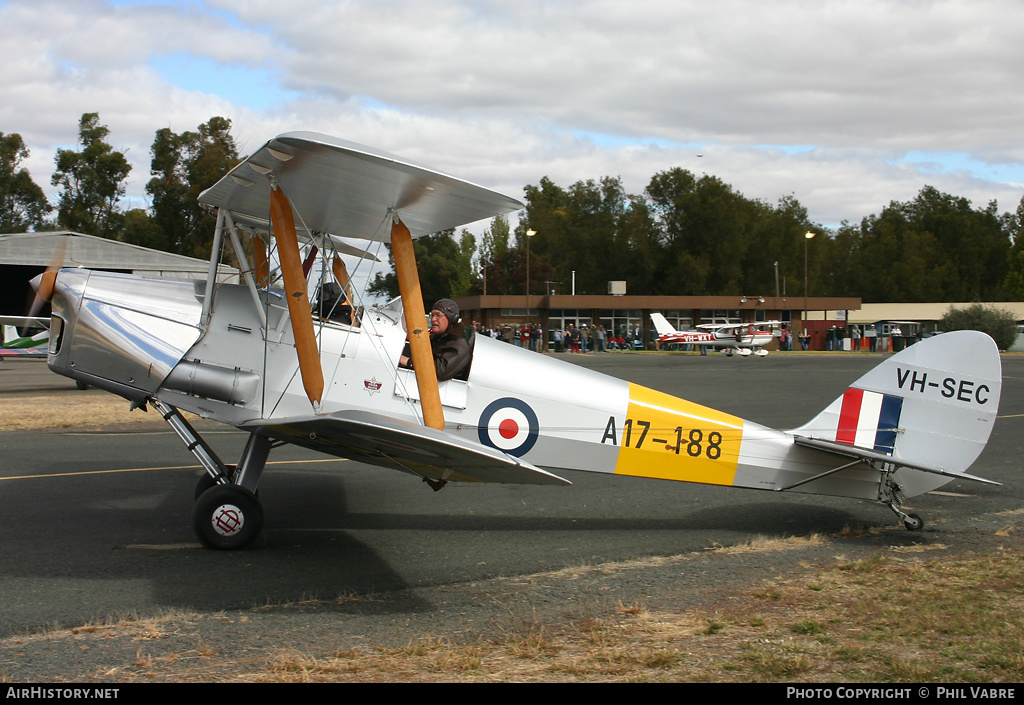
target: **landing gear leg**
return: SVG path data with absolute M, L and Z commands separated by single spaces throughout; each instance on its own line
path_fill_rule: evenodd
M 272 446 L 271 439 L 252 433 L 237 466 L 226 466 L 175 407 L 153 400 L 154 405 L 206 470 L 195 488 L 196 501 L 192 514 L 193 530 L 202 543 L 209 548 L 225 550 L 241 549 L 260 536 L 263 524 L 263 510 L 256 494 L 260 478 Z
M 917 513 L 906 513 L 902 511 L 903 502 L 905 498 L 900 485 L 894 481 L 890 475 L 886 475 L 882 487 L 882 496 L 881 501 L 889 507 L 900 519 L 903 523 L 906 529 L 910 531 L 916 531 L 921 530 L 924 526 L 924 521 Z

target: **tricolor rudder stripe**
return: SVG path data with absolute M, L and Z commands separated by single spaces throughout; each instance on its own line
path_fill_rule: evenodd
M 853 388 L 849 388 L 844 395 L 835 440 L 840 443 L 871 449 L 888 454 L 893 453 L 903 401 L 901 397 Z

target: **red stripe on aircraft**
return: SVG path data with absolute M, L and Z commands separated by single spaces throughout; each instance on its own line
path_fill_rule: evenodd
M 851 445 L 855 443 L 863 397 L 863 390 L 851 388 L 844 394 L 835 441 Z

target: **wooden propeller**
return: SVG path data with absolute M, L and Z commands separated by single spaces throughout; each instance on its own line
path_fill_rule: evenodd
M 43 305 L 51 300 L 53 295 L 58 272 L 62 268 L 67 245 L 67 241 L 64 235 L 51 263 L 44 272 L 32 279 L 31 284 L 35 290 L 35 297 L 30 308 L 29 317 L 36 317 Z

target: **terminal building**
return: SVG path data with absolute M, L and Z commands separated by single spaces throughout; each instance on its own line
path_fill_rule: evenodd
M 804 329 L 816 340 L 829 327 L 823 323 L 836 315 L 846 316 L 846 312 L 861 309 L 861 299 L 857 297 L 780 297 L 756 295 L 713 296 L 569 295 L 488 295 L 456 298 L 465 322 L 477 322 L 481 328 L 500 328 L 540 323 L 543 331 L 601 325 L 607 330 L 624 338 L 643 341 L 643 347 L 653 349 L 654 332 L 650 314 L 659 311 L 678 331 L 706 324 L 759 324 L 776 320 L 798 334 Z
M 807 336 L 810 350 L 828 350 L 831 345 L 840 349 L 852 349 L 854 344 L 853 327 L 858 327 L 862 348 L 891 350 L 920 335 L 929 335 L 938 330 L 938 323 L 951 308 L 967 308 L 972 303 L 863 303 L 859 297 L 778 297 L 755 295 L 721 296 L 535 295 L 490 295 L 457 297 L 464 321 L 473 322 L 486 329 L 539 324 L 548 334 L 555 329 L 603 325 L 605 330 L 628 339 L 640 340 L 644 349 L 654 349 L 655 336 L 649 314 L 660 311 L 678 331 L 706 324 L 756 324 L 778 320 L 796 336 Z M 985 304 L 1012 312 L 1019 324 L 1024 323 L 1024 302 L 994 302 Z M 1024 325 L 1020 325 L 1022 335 L 1012 350 L 1024 351 Z M 779 349 L 777 338 L 767 349 Z M 842 331 L 841 339 L 835 332 Z

